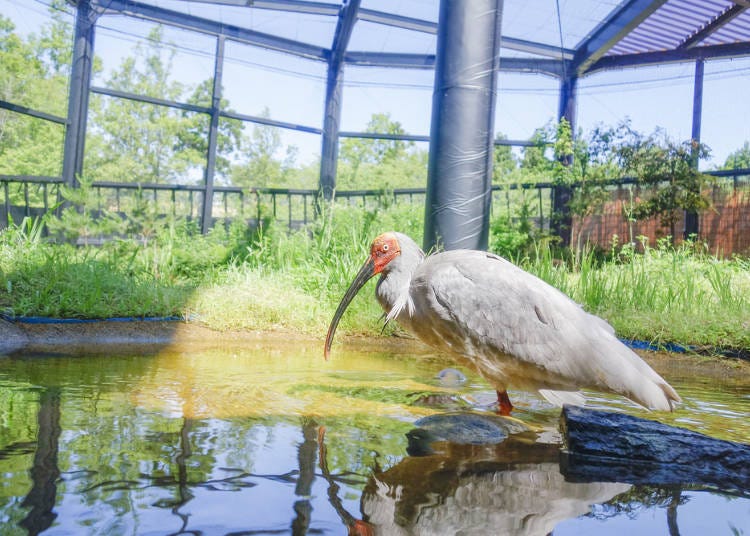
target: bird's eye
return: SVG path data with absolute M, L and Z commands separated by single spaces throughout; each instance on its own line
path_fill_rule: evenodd
M 383 252 L 387 252 L 389 248 L 389 245 L 387 244 L 383 244 L 382 246 L 382 250 Z

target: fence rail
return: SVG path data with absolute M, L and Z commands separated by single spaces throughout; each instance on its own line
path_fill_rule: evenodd
M 212 223 L 240 218 L 255 226 L 264 220 L 273 220 L 294 229 L 312 222 L 316 216 L 319 192 L 315 189 L 263 188 L 245 188 L 218 185 L 213 188 Z M 179 184 L 94 182 L 92 186 L 95 209 L 100 211 L 107 210 L 126 215 L 150 202 L 163 215 L 169 214 L 199 221 L 203 213 L 204 186 Z M 56 208 L 63 200 L 63 178 L 50 176 L 0 175 L 0 229 L 8 226 L 10 222 L 18 222 L 25 217 L 38 217 Z M 492 217 L 506 216 L 516 218 L 520 206 L 526 207 L 526 217 L 542 229 L 549 230 L 554 184 L 550 182 L 531 182 L 492 186 Z M 389 190 L 373 189 L 336 191 L 335 203 L 376 209 L 391 204 L 407 203 L 424 205 L 426 196 L 425 188 L 402 188 Z M 720 179 L 718 187 L 750 192 L 750 168 L 708 172 Z M 637 188 L 634 178 L 611 180 L 605 184 L 615 194 L 625 188 Z

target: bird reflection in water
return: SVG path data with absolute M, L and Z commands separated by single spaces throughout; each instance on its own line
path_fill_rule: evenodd
M 338 488 L 327 469 L 324 428 L 319 435 L 320 462 L 323 475 L 329 482 L 329 501 L 339 514 L 350 535 L 452 535 L 461 533 L 482 534 L 543 535 L 550 534 L 559 522 L 586 514 L 591 511 L 591 505 L 605 502 L 630 489 L 631 485 L 618 483 L 574 483 L 565 481 L 559 467 L 560 445 L 535 442 L 533 433 L 512 435 L 498 445 L 463 445 L 444 442 L 434 443 L 432 454 L 424 456 L 408 456 L 386 471 L 374 470 L 364 488 L 360 502 L 361 520 L 346 512 L 337 496 Z
M 499 445 L 484 446 L 446 444 L 441 452 L 427 457 L 407 457 L 395 466 L 379 474 L 373 474 L 363 493 L 361 505 L 364 516 L 376 529 L 376 534 L 428 534 L 433 535 L 466 533 L 481 534 L 546 535 L 561 521 L 588 513 L 592 504 L 605 502 L 630 488 L 628 484 L 610 483 L 567 483 L 559 470 L 559 445 L 531 443 L 511 437 Z

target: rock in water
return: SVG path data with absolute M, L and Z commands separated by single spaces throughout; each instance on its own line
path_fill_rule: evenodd
M 467 378 L 462 372 L 454 368 L 445 368 L 440 371 L 436 376 L 439 381 L 442 385 L 450 387 L 454 387 L 459 386 L 466 382 Z
M 456 412 L 428 416 L 415 422 L 417 429 L 410 431 L 407 435 L 410 441 L 410 447 L 415 447 L 418 452 L 417 443 L 421 445 L 423 449 L 432 442 L 441 440 L 457 444 L 497 444 L 505 440 L 509 434 L 518 433 L 529 430 L 519 422 L 501 417 L 468 412 Z M 428 447 L 425 452 L 430 452 Z
M 691 483 L 714 486 L 727 490 L 750 490 L 750 445 L 717 439 L 696 432 L 625 414 L 586 409 L 581 407 L 564 406 L 561 418 L 561 430 L 564 441 L 564 455 L 560 468 L 569 480 L 581 482 L 596 481 L 659 485 Z

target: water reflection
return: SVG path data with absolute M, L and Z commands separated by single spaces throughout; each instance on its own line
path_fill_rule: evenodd
M 555 431 L 559 412 L 539 401 L 521 397 L 522 417 L 536 431 L 514 434 L 494 447 L 435 443 L 428 456 L 409 456 L 407 436 L 418 418 L 470 405 L 491 390 L 470 375 L 466 383 L 448 388 L 432 380 L 445 363 L 431 357 L 415 358 L 385 354 L 349 353 L 327 363 L 321 361 L 319 345 L 287 347 L 233 348 L 196 352 L 171 352 L 148 356 L 26 357 L 0 360 L 0 532 L 4 534 L 454 534 L 461 531 L 479 534 L 593 534 L 625 522 L 672 532 L 698 526 L 700 516 L 710 505 L 713 521 L 741 532 L 750 530 L 750 499 L 701 489 L 633 486 L 616 482 L 571 482 L 562 475 Z M 690 410 L 666 418 L 690 418 L 698 429 L 726 429 L 729 437 L 748 435 L 748 378 L 704 385 L 677 378 Z M 596 399 L 600 407 L 617 407 L 618 401 Z M 720 404 L 722 412 L 705 411 Z
M 29 472 L 32 485 L 31 489 L 22 502 L 23 507 L 29 508 L 27 515 L 18 523 L 32 535 L 39 534 L 51 526 L 57 515 L 53 510 L 56 502 L 57 490 L 57 480 L 60 475 L 58 464 L 58 453 L 59 437 L 61 432 L 60 421 L 60 393 L 58 388 L 52 387 L 41 392 L 39 398 L 39 408 L 37 416 L 37 443 L 32 465 Z
M 511 437 L 499 445 L 491 447 L 446 444 L 441 453 L 425 457 L 407 457 L 390 469 L 373 474 L 362 494 L 362 510 L 368 520 L 376 527 L 379 534 L 427 534 L 431 535 L 467 533 L 482 534 L 548 535 L 560 521 L 588 513 L 592 504 L 603 503 L 630 489 L 630 485 L 614 483 L 572 483 L 565 481 L 559 470 L 559 449 L 558 445 L 531 443 Z

